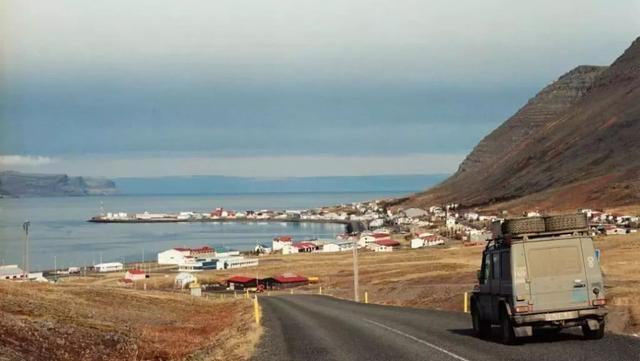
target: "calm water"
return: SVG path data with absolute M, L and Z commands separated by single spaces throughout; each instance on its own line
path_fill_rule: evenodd
M 343 225 L 325 224 L 251 223 L 183 223 L 161 224 L 97 224 L 86 222 L 90 217 L 100 213 L 100 204 L 102 200 L 106 212 L 122 212 L 135 213 L 147 211 L 153 212 L 206 211 L 219 207 L 242 210 L 253 209 L 299 209 L 402 195 L 399 193 L 306 193 L 302 194 L 286 194 L 143 196 L 77 197 L 0 199 L 0 263 L 13 263 L 22 264 L 22 223 L 27 219 L 31 221 L 30 236 L 31 270 L 52 269 L 56 256 L 58 268 L 88 265 L 99 262 L 100 258 L 104 261 L 134 261 L 154 259 L 158 251 L 177 246 L 222 246 L 242 250 L 251 249 L 258 242 L 270 243 L 273 236 L 287 234 L 299 239 L 313 237 L 324 238 L 333 237 L 343 231 Z

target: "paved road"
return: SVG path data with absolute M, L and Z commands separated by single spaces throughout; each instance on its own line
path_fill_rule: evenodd
M 359 304 L 324 296 L 310 295 L 288 295 L 282 296 L 262 297 L 260 301 L 264 316 L 263 321 L 265 332 L 254 357 L 255 361 L 318 360 L 432 360 L 440 361 L 511 360 L 551 360 L 555 361 L 572 360 L 621 360 L 640 361 L 640 339 L 607 334 L 604 339 L 596 341 L 582 340 L 579 334 L 565 331 L 557 335 L 550 334 L 535 336 L 516 346 L 506 346 L 491 340 L 481 340 L 473 336 L 468 315 L 457 313 L 384 306 Z

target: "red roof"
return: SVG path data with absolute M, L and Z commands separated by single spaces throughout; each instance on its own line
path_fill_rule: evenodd
M 292 237 L 290 236 L 279 236 L 274 239 L 274 240 L 282 242 L 292 242 Z
M 129 270 L 128 273 L 133 274 L 144 274 L 146 273 L 142 270 L 138 269 L 131 269 L 133 270 Z
M 191 248 L 179 247 L 173 248 L 176 250 L 181 252 L 185 252 L 188 251 L 194 253 L 208 253 L 216 251 L 211 247 L 207 246 L 203 246 L 199 248 Z
M 318 247 L 314 244 L 309 242 L 301 242 L 295 245 L 294 246 L 294 247 L 299 248 L 314 248 Z
M 277 276 L 272 278 L 279 283 L 291 283 L 308 282 L 308 278 L 300 276 Z
M 248 283 L 255 282 L 255 280 L 257 279 L 248 277 L 242 276 L 233 276 L 226 281 L 229 283 Z
M 390 236 L 389 234 L 379 233 L 374 233 L 372 236 L 375 238 L 389 238 Z
M 387 239 L 389 240 L 379 240 L 375 242 L 377 244 L 383 246 L 393 247 L 394 246 L 398 246 L 401 244 L 397 241 L 393 241 L 395 240 Z

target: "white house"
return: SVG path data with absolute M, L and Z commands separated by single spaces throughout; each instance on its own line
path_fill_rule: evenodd
M 333 252 L 348 251 L 353 250 L 354 245 L 354 241 L 343 241 L 339 242 L 336 242 L 324 244 L 322 247 L 322 252 Z
M 282 250 L 285 246 L 290 245 L 292 245 L 293 241 L 291 236 L 280 236 L 273 239 L 272 246 L 273 251 L 275 251 Z
M 23 270 L 16 265 L 2 265 L 4 266 L 0 266 L 0 280 L 12 280 L 27 279 L 26 275 Z
M 236 268 L 251 267 L 258 266 L 259 262 L 258 258 L 247 258 L 240 256 L 231 257 L 221 258 L 216 261 L 216 269 L 231 269 Z
M 162 264 L 166 265 L 168 264 L 177 265 L 185 262 L 185 259 L 190 257 L 197 258 L 207 259 L 216 257 L 217 255 L 215 251 L 212 247 L 204 246 L 203 247 L 195 248 L 178 247 L 174 248 L 164 251 L 158 253 L 158 264 Z
M 175 278 L 174 284 L 178 285 L 182 288 L 186 287 L 188 285 L 193 282 L 197 282 L 197 278 L 192 274 L 188 273 L 179 273 Z
M 424 239 L 420 238 L 415 238 L 411 240 L 411 248 L 413 249 L 420 248 L 424 247 L 424 243 L 425 243 Z
M 107 263 L 103 263 L 94 265 L 94 269 L 98 272 L 110 272 L 121 271 L 124 269 L 124 265 L 122 263 L 118 262 L 109 262 Z
M 367 246 L 367 247 L 371 249 L 375 252 L 390 252 L 400 247 L 400 243 L 396 241 L 390 240 L 381 240 Z
M 133 270 L 128 270 L 125 274 L 124 279 L 127 279 L 133 281 L 143 280 L 147 277 L 144 271 L 139 269 L 131 269 Z
M 272 252 L 272 248 L 267 246 L 268 245 L 261 244 L 257 244 L 254 249 L 254 252 L 258 254 L 269 254 Z

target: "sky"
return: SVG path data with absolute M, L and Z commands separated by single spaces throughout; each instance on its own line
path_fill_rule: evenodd
M 4 0 L 0 2 L 0 169 L 113 177 L 193 175 L 264 176 L 311 176 L 451 173 L 480 140 L 512 114 L 544 86 L 579 64 L 608 65 L 640 34 L 640 0 L 594 1 L 537 1 L 528 3 L 511 1 L 280 0 L 154 1 L 36 1 Z

